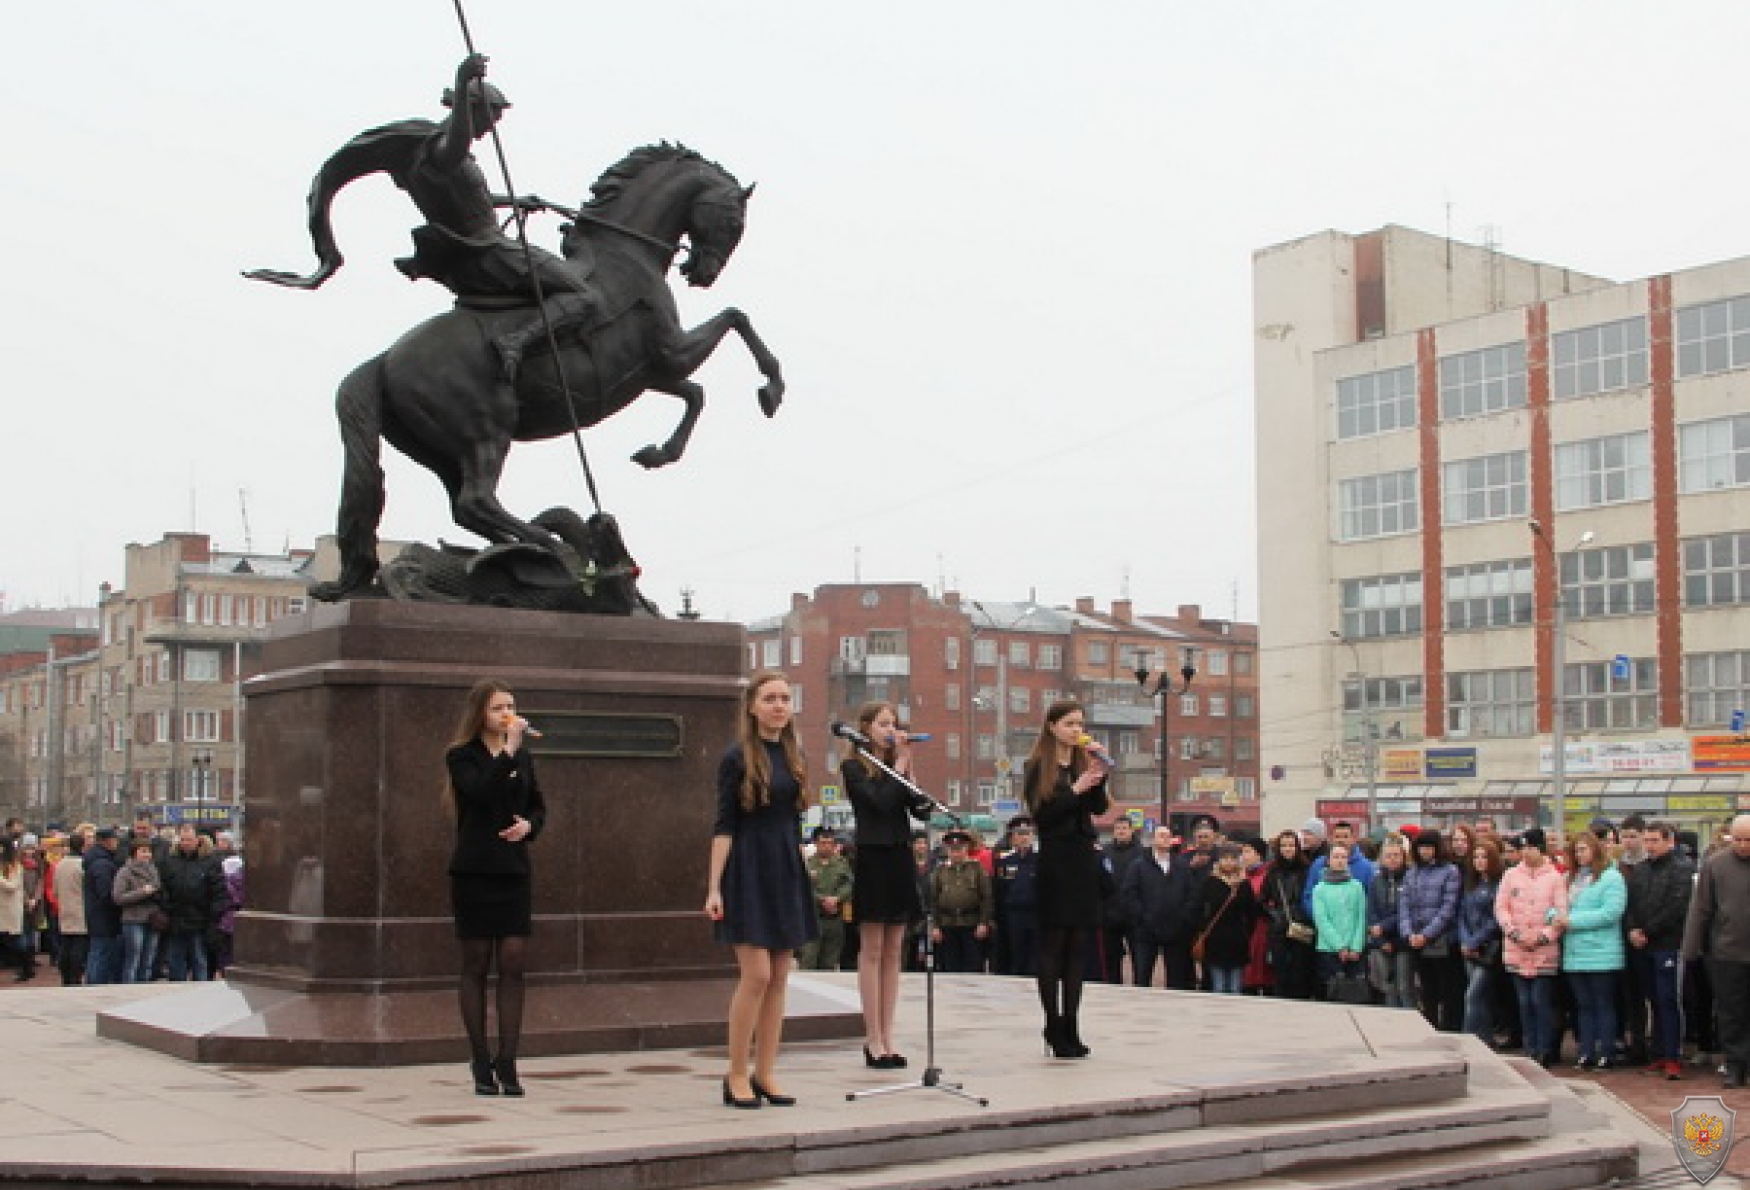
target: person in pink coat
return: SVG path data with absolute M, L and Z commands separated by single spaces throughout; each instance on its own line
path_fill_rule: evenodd
M 1519 862 L 1504 873 L 1496 900 L 1496 917 L 1503 934 L 1503 966 L 1512 976 L 1517 997 L 1526 1054 L 1547 1068 L 1555 1063 L 1558 1040 L 1554 1017 L 1554 984 L 1560 968 L 1561 923 L 1568 911 L 1567 883 L 1545 854 L 1546 836 L 1541 829 L 1531 828 L 1517 839 Z

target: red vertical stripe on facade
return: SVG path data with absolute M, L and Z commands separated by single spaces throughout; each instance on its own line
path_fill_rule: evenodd
M 1547 304 L 1539 303 L 1528 308 L 1526 332 L 1527 386 L 1530 442 L 1528 448 L 1531 517 L 1546 530 L 1543 539 L 1533 536 L 1530 542 L 1534 579 L 1536 725 L 1538 733 L 1552 733 L 1554 720 L 1553 641 L 1557 575 L 1552 552 L 1556 540 L 1554 518 L 1552 433 L 1550 423 L 1549 333 Z
M 1649 280 L 1649 335 L 1651 394 L 1651 458 L 1652 466 L 1659 723 L 1662 728 L 1677 728 L 1683 726 L 1681 545 L 1679 538 L 1677 487 L 1677 455 L 1675 426 L 1673 318 L 1670 275 Z
M 1423 630 L 1425 718 L 1423 732 L 1429 738 L 1444 737 L 1444 607 L 1442 518 L 1439 436 L 1439 394 L 1436 332 L 1431 328 L 1418 331 L 1417 344 L 1419 427 L 1420 502 L 1422 527 Z

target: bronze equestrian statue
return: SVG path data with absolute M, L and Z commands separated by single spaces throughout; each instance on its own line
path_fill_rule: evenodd
M 361 133 L 324 163 L 311 189 L 309 222 L 319 267 L 308 276 L 258 269 L 247 276 L 297 288 L 316 289 L 344 263 L 328 218 L 333 197 L 348 181 L 385 171 L 407 192 L 428 222 L 414 232 L 415 252 L 396 264 L 408 277 L 434 279 L 457 294 L 455 307 L 415 327 L 343 380 L 336 398 L 345 456 L 338 530 L 342 575 L 312 591 L 325 600 L 378 592 L 377 531 L 385 499 L 380 454 L 383 439 L 444 482 L 456 523 L 501 546 L 519 543 L 551 558 L 579 582 L 597 568 L 630 565 L 630 556 L 580 559 L 570 545 L 541 525 L 519 519 L 499 504 L 497 486 L 511 443 L 551 438 L 600 423 L 651 389 L 681 398 L 685 412 L 667 442 L 636 451 L 633 460 L 650 469 L 679 460 L 703 406 L 704 389 L 690 378 L 731 330 L 740 335 L 766 380 L 757 396 L 767 417 L 774 415 L 785 391 L 780 366 L 741 311 L 729 308 L 691 329 L 683 328 L 665 277 L 684 238 L 690 253 L 679 269 L 693 287 L 710 287 L 741 240 L 751 189 L 693 150 L 665 143 L 637 149 L 601 176 L 575 212 L 531 197 L 495 197 L 469 149 L 494 126 L 509 102 L 484 79 L 486 58 L 473 54 L 459 65 L 444 121 L 406 120 Z M 569 218 L 558 256 L 503 234 L 497 211 L 553 210 Z M 597 536 L 619 543 L 618 530 Z

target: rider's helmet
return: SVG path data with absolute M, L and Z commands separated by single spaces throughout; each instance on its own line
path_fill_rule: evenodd
M 472 85 L 483 88 L 487 105 L 497 112 L 512 105 L 500 89 L 491 83 L 484 80 L 478 80 Z M 453 108 L 455 97 L 453 88 L 445 88 L 442 97 L 442 104 L 447 108 Z

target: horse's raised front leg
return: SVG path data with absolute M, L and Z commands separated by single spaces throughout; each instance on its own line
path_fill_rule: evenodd
M 733 330 L 740 336 L 767 382 L 758 392 L 760 408 L 769 417 L 774 415 L 781 403 L 785 390 L 780 364 L 753 329 L 750 319 L 740 309 L 728 308 L 693 329 L 677 336 L 666 346 L 662 357 L 664 371 L 675 376 L 689 376 L 712 354 L 727 333 Z
M 651 384 L 650 390 L 671 394 L 681 399 L 685 405 L 683 416 L 663 446 L 647 445 L 632 455 L 633 461 L 648 469 L 653 469 L 679 460 L 683 454 L 703 408 L 705 391 L 699 383 L 683 378 L 664 378 Z

